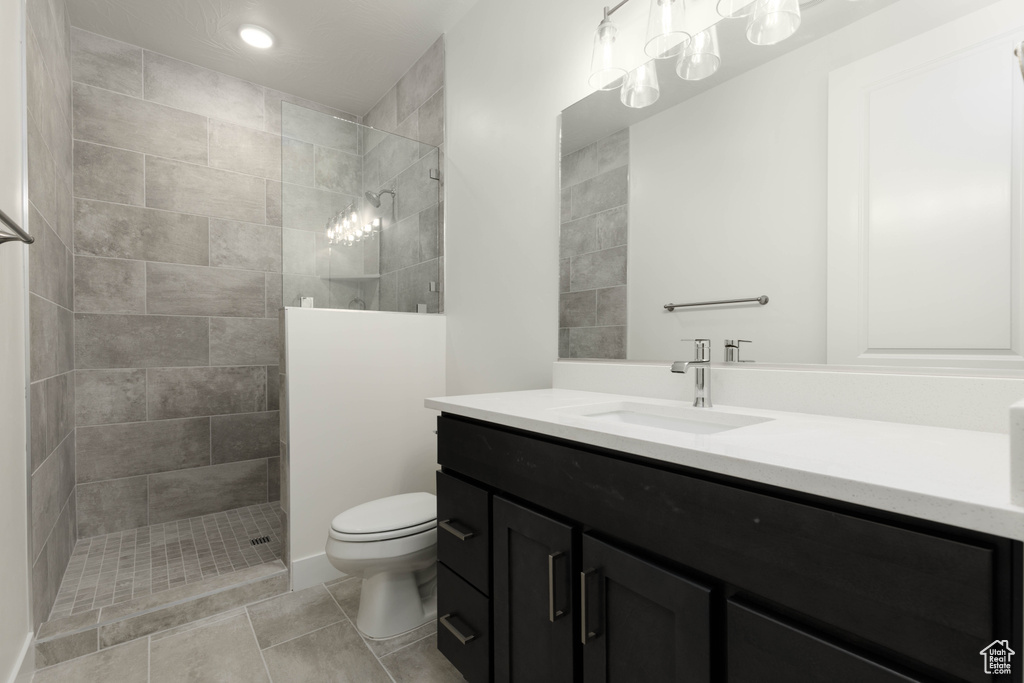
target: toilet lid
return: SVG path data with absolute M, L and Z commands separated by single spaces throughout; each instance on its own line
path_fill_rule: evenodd
M 354 507 L 336 516 L 332 522 L 332 530 L 346 534 L 379 534 L 383 532 L 403 530 L 425 525 L 436 520 L 436 498 L 433 494 L 421 492 L 393 496 L 379 499 Z

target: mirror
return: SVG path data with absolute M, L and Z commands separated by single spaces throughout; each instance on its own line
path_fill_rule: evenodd
M 664 361 L 689 359 L 694 349 L 680 339 L 711 338 L 713 362 L 725 362 L 725 340 L 741 340 L 739 360 L 777 363 L 1024 370 L 1024 289 L 1021 226 L 1024 201 L 1024 82 L 1014 49 L 1024 38 L 1024 7 L 1016 0 L 814 0 L 802 3 L 802 24 L 792 38 L 768 48 L 749 43 L 744 20 L 722 19 L 716 26 L 722 66 L 709 78 L 690 82 L 677 77 L 675 58 L 655 61 L 661 97 L 641 110 L 623 106 L 618 90 L 596 92 L 562 112 L 559 357 Z M 743 300 L 752 301 L 666 309 L 666 305 Z

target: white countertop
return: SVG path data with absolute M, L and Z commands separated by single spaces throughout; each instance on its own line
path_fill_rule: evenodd
M 614 423 L 559 411 L 604 403 L 625 402 L 684 409 L 691 406 L 686 402 L 560 389 L 541 390 L 426 399 L 428 408 L 546 435 L 839 500 L 1017 540 L 1024 540 L 1024 507 L 1011 504 L 1010 438 L 1003 434 L 723 406 L 706 409 L 708 413 L 744 415 L 771 419 L 765 422 L 714 434 L 693 434 L 624 423 Z

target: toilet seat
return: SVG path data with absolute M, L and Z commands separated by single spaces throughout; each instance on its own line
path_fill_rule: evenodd
M 411 493 L 392 496 L 372 501 L 352 508 L 338 515 L 332 520 L 330 536 L 337 540 L 355 543 L 390 540 L 416 535 L 436 528 L 436 497 L 428 493 Z

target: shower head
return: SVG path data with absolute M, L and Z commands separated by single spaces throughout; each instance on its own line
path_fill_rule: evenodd
M 381 195 L 388 194 L 394 199 L 396 195 L 394 191 L 385 189 L 375 193 L 370 191 L 364 193 L 365 198 L 375 207 L 378 208 L 381 206 Z

